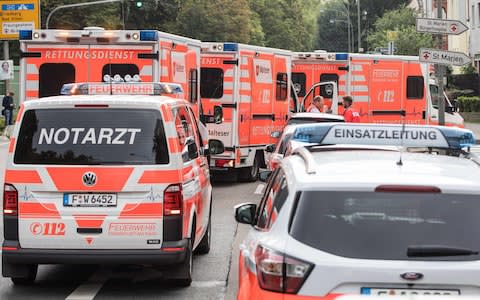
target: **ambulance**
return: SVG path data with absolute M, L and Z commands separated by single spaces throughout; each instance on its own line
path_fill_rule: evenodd
M 200 53 L 200 41 L 155 30 L 105 30 L 99 27 L 88 27 L 81 30 L 62 30 L 58 29 L 28 30 L 20 30 L 20 102 L 48 96 L 58 95 L 63 84 L 74 82 L 132 81 L 155 82 L 171 82 L 180 84 L 185 92 L 187 100 L 194 105 L 196 115 L 199 116 L 200 108 L 198 104 L 199 88 Z
M 14 284 L 30 284 L 34 282 L 39 264 L 145 264 L 167 268 L 179 285 L 191 285 L 193 252 L 206 254 L 210 250 L 211 228 L 212 189 L 208 164 L 208 155 L 222 152 L 223 145 L 218 141 L 210 140 L 208 148 L 204 147 L 206 138 L 189 102 L 172 96 L 183 92 L 180 84 L 150 83 L 77 83 L 65 86 L 61 92 L 66 95 L 46 97 L 24 102 L 20 108 L 15 129 L 8 148 L 3 197 L 4 240 L 2 246 L 2 276 L 11 278 Z
M 355 109 L 360 113 L 361 122 L 374 123 L 393 123 L 426 124 L 434 125 L 439 123 L 438 104 L 439 90 L 431 75 L 431 65 L 420 62 L 417 56 L 406 56 L 371 54 L 332 53 L 323 51 L 299 52 L 294 54 L 292 70 L 292 77 L 302 110 L 309 105 L 315 95 L 321 94 L 333 108 L 334 112 L 343 114 L 342 97 L 348 95 L 353 96 Z M 463 127 L 464 121 L 454 106 L 446 96 L 445 125 Z M 329 85 L 317 86 L 326 82 L 332 82 L 339 88 L 336 94 Z M 340 105 L 336 112 L 336 104 Z
M 253 181 L 257 178 L 259 167 L 265 166 L 265 155 L 264 150 L 268 144 L 272 143 L 271 132 L 282 130 L 293 107 L 290 78 L 292 53 L 290 51 L 235 43 L 223 43 L 203 42 L 201 50 L 201 99 L 210 138 L 221 140 L 225 146 L 225 152 L 221 155 L 211 157 L 211 170 L 216 174 L 227 174 L 232 178 L 249 181 Z

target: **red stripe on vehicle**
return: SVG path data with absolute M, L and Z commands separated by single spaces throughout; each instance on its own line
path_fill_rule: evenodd
M 106 217 L 106 215 L 73 215 L 78 227 L 83 228 L 101 228 Z
M 9 147 L 8 151 L 9 153 L 13 153 L 14 147 L 16 140 L 13 136 L 11 139 L 10 137 Z
M 121 219 L 126 219 L 157 218 L 162 216 L 163 212 L 163 207 L 162 203 L 141 203 L 139 204 L 126 204 L 120 214 L 118 218 Z
M 148 171 L 144 171 L 138 182 L 140 184 L 146 184 L 177 183 L 181 181 L 181 176 L 178 170 L 148 170 Z
M 6 170 L 5 175 L 5 182 L 12 183 L 27 183 L 38 184 L 42 183 L 42 181 L 37 171 L 33 170 Z
M 27 202 L 19 202 L 19 218 L 39 218 L 60 219 L 61 217 L 59 212 L 54 203 L 49 203 Z

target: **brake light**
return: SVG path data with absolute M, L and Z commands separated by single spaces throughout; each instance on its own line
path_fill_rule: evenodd
M 441 193 L 441 192 L 440 188 L 433 186 L 425 186 L 405 185 L 380 185 L 375 188 L 375 192 L 397 192 L 418 193 Z
M 313 268 L 312 264 L 293 258 L 287 256 L 281 253 L 259 245 L 256 249 L 255 254 L 255 258 L 257 269 L 257 277 L 261 288 L 267 290 L 284 293 L 293 294 L 297 293 Z
M 183 210 L 183 198 L 181 186 L 182 185 L 177 184 L 171 185 L 166 188 L 164 192 L 164 196 L 163 211 L 164 216 L 181 215 Z
M 5 183 L 4 185 L 3 204 L 3 209 L 4 215 L 8 215 L 15 216 L 18 214 L 18 193 L 16 189 L 13 185 Z
M 215 160 L 215 166 L 218 167 L 233 167 L 234 165 L 234 160 L 230 159 L 219 159 Z

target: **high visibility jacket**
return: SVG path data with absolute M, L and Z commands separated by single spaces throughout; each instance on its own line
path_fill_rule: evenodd
M 343 115 L 345 120 L 345 122 L 350 122 L 359 123 L 360 121 L 360 116 L 358 112 L 352 107 L 350 107 L 345 110 Z

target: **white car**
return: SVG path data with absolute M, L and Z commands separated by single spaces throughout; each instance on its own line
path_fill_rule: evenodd
M 283 158 L 287 150 L 293 146 L 298 146 L 302 145 L 302 143 L 296 145 L 292 145 L 290 142 L 293 133 L 298 126 L 298 125 L 312 123 L 339 122 L 344 122 L 343 116 L 336 115 L 332 114 L 303 112 L 305 113 L 298 113 L 292 114 L 287 122 L 287 124 L 282 132 L 276 132 L 272 133 L 273 137 L 279 138 L 276 144 L 271 144 L 266 147 L 266 152 L 269 152 L 270 154 L 267 159 L 267 169 L 274 170 L 279 163 Z
M 238 299 L 288 299 L 316 299 L 334 299 L 342 295 L 391 295 L 480 296 L 480 238 L 480 163 L 479 159 L 465 150 L 475 139 L 472 132 L 464 129 L 433 126 L 332 123 L 305 125 L 294 134 L 293 139 L 316 144 L 296 149 L 291 156 L 285 158 L 271 175 L 263 197 L 259 204 L 247 203 L 235 207 L 235 220 L 253 226 L 240 246 Z

